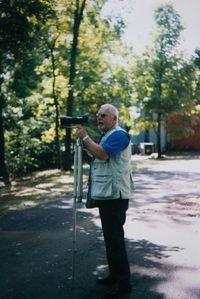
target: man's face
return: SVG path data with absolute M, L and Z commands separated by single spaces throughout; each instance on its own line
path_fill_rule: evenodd
M 110 130 L 117 122 L 117 117 L 111 114 L 108 109 L 104 108 L 100 108 L 97 114 L 97 123 L 98 127 L 101 131 L 105 133 L 106 132 Z

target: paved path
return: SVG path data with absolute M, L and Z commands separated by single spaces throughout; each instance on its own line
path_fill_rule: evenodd
M 200 257 L 199 253 L 200 237 L 200 158 L 156 161 L 149 160 L 144 162 L 144 158 L 133 156 L 137 162 L 139 169 L 135 176 L 135 192 L 128 213 L 125 227 L 127 240 L 127 247 L 131 266 L 133 293 L 122 298 L 149 299 L 195 299 L 200 298 Z M 21 211 L 13 211 L 0 218 L 0 262 L 1 268 L 0 283 L 0 299 L 75 299 L 84 298 L 98 299 L 103 298 L 104 287 L 100 287 L 95 284 L 95 277 L 106 271 L 105 251 L 97 209 L 87 210 L 83 204 L 79 205 L 77 213 L 77 252 L 75 256 L 74 290 L 72 285 L 72 199 L 66 197 Z
M 129 210 L 128 220 L 126 226 L 126 235 L 130 243 L 132 239 L 134 249 L 132 252 L 133 260 L 132 267 L 133 279 L 138 278 L 139 288 L 142 287 L 143 278 L 149 280 L 147 294 L 151 293 L 160 294 L 160 298 L 175 299 L 195 299 L 200 298 L 200 256 L 199 252 L 200 242 L 200 159 L 181 159 L 179 160 L 165 160 L 158 162 L 152 161 L 146 169 L 141 168 L 141 172 L 137 174 L 135 180 L 136 184 L 135 201 Z M 134 262 L 134 253 L 140 255 Z M 140 298 L 155 298 L 146 296 Z

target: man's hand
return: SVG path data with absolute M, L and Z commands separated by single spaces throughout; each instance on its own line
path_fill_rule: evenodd
M 75 135 L 79 138 L 82 139 L 89 134 L 87 132 L 82 126 L 77 126 Z
M 88 135 L 87 131 L 81 126 L 77 126 L 77 129 L 75 134 L 76 136 L 84 141 L 84 145 L 89 151 L 93 156 L 101 160 L 107 160 L 109 157 L 107 153 L 103 147 L 97 143 L 92 140 Z M 85 141 L 84 138 L 84 137 L 86 137 Z

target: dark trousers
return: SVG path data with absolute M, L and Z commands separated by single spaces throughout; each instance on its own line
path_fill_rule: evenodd
M 128 208 L 128 199 L 115 199 L 113 200 L 99 200 L 98 203 L 99 211 L 102 227 L 106 249 L 107 258 L 110 274 L 111 276 L 115 278 L 118 284 L 125 285 L 130 285 L 130 271 L 128 259 L 125 245 L 123 224 L 125 224 L 126 216 L 126 212 Z

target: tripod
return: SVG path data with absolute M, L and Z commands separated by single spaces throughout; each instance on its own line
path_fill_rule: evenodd
M 72 289 L 74 289 L 75 275 L 75 256 L 77 251 L 76 244 L 76 232 L 77 216 L 76 209 L 77 205 L 77 201 L 82 202 L 83 193 L 82 189 L 83 185 L 82 177 L 83 173 L 82 162 L 82 143 L 80 139 L 81 138 L 78 138 L 75 145 L 74 150 L 74 189 L 73 208 L 73 247 L 72 266 Z

